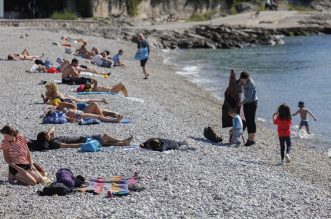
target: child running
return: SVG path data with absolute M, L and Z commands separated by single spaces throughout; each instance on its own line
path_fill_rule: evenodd
M 299 130 L 301 130 L 304 125 L 306 129 L 308 134 L 312 134 L 311 133 L 309 129 L 308 121 L 307 116 L 308 114 L 313 117 L 314 121 L 316 121 L 317 120 L 314 114 L 307 108 L 306 109 L 303 101 L 299 101 L 298 104 L 299 110 L 291 116 L 295 116 L 300 113 L 301 122 L 300 120 Z
M 231 131 L 230 129 L 230 144 L 234 144 L 238 146 L 241 144 L 241 139 L 243 131 L 243 123 L 241 118 L 239 114 L 238 115 L 238 110 L 235 108 L 230 108 L 229 113 L 229 114 L 233 119 L 233 126 Z
M 279 164 L 280 165 L 284 165 L 284 158 L 286 159 L 286 163 L 290 163 L 290 155 L 289 157 L 291 147 L 290 130 L 292 123 L 290 108 L 287 104 L 284 103 L 278 107 L 278 112 L 274 113 L 272 119 L 273 117 L 273 120 L 274 124 L 278 126 L 278 132 L 281 150 L 281 160 Z M 287 146 L 286 149 L 286 155 L 285 152 L 285 142 Z M 276 118 L 274 117 L 277 116 Z

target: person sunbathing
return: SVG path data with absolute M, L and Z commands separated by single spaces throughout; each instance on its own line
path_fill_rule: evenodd
M 125 139 L 120 139 L 114 138 L 107 134 L 103 134 L 83 136 L 55 136 L 55 131 L 56 131 L 55 127 L 51 127 L 46 133 L 45 131 L 38 133 L 36 140 L 30 140 L 28 143 L 29 149 L 32 151 L 40 151 L 57 149 L 64 148 L 78 148 L 87 141 L 88 138 L 99 141 L 103 147 L 111 146 L 130 146 L 133 139 L 133 135 Z
M 33 60 L 41 58 L 45 55 L 43 54 L 40 56 L 38 56 L 30 55 L 29 51 L 26 47 L 21 54 L 16 53 L 12 54 L 8 54 L 7 59 L 8 60 L 12 61 L 25 60 L 33 61 Z
M 62 103 L 80 103 L 78 102 L 85 103 L 91 103 L 102 102 L 106 104 L 108 103 L 105 98 L 101 99 L 82 99 L 76 98 L 72 96 L 67 96 L 60 92 L 57 85 L 53 83 L 50 83 L 45 85 L 46 93 L 41 95 L 41 97 L 43 100 L 43 102 L 48 104 L 51 105 L 57 106 Z
M 125 86 L 121 83 L 119 83 L 110 87 L 103 86 L 99 86 L 97 82 L 97 80 L 94 84 L 88 83 L 84 85 L 80 85 L 83 87 L 79 90 L 82 90 L 82 92 L 106 92 L 117 93 L 122 92 L 125 97 L 128 97 L 128 92 Z
M 89 113 L 84 113 L 83 111 L 75 109 L 65 108 L 61 109 L 60 107 L 57 107 L 57 111 L 61 111 L 65 114 L 65 118 L 66 118 L 68 122 L 78 122 L 78 121 L 83 119 L 87 119 L 91 118 L 100 120 L 101 122 L 118 123 L 123 119 L 123 116 L 121 115 L 117 117 L 112 117 L 95 114 Z M 53 111 L 54 110 L 50 110 L 46 113 L 46 117 L 50 115 Z
M 86 41 L 83 41 L 81 46 L 80 48 L 76 50 L 75 55 L 77 55 L 87 59 L 92 59 L 95 55 L 99 54 L 99 50 L 95 47 L 93 47 L 91 51 L 88 51 L 86 47 L 87 43 Z
M 105 51 L 98 54 L 97 54 L 93 57 L 93 61 L 91 61 L 91 63 L 96 65 L 100 67 L 111 68 L 113 64 L 111 60 L 108 57 L 108 53 L 110 52 L 106 53 L 106 51 Z
M 80 77 L 80 73 L 83 72 L 89 72 L 97 75 L 101 75 L 108 76 L 109 78 L 110 73 L 101 73 L 92 68 L 83 68 L 79 66 L 79 61 L 76 59 L 72 59 L 71 63 L 67 62 L 69 61 L 64 61 L 60 69 L 60 72 L 62 72 L 62 83 L 71 85 L 72 84 L 85 84 L 89 82 L 92 83 L 90 82 L 96 83 L 96 80 L 90 78 Z
M 65 108 L 73 109 L 77 109 L 82 111 L 85 113 L 90 113 L 99 115 L 104 116 L 109 116 L 117 118 L 117 117 L 121 116 L 119 113 L 108 110 L 101 109 L 101 107 L 95 102 L 99 102 L 108 103 L 105 99 L 80 99 L 70 96 L 65 96 L 60 91 L 59 93 L 58 88 L 55 83 L 52 83 L 45 85 L 46 91 L 46 96 L 42 94 L 41 96 L 44 101 L 44 103 L 48 103 L 50 105 L 56 106 L 58 110 L 62 110 Z

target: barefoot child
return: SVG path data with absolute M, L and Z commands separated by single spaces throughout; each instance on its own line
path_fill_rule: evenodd
M 237 111 L 239 111 L 235 108 L 230 108 L 229 113 L 229 114 L 233 119 L 233 123 L 232 130 L 230 130 L 230 144 L 234 144 L 239 145 L 241 144 L 241 139 L 243 131 L 243 123 L 241 118 Z
M 290 157 L 289 155 L 291 147 L 290 130 L 292 122 L 290 108 L 287 104 L 283 103 L 285 104 L 280 105 L 277 112 L 273 114 L 273 120 L 274 124 L 278 126 L 278 132 L 281 149 L 281 158 L 280 165 L 284 165 L 284 158 L 286 159 L 286 163 L 290 163 Z M 286 149 L 286 155 L 285 152 L 285 142 L 287 146 Z
M 313 113 L 307 108 L 305 108 L 304 103 L 303 101 L 299 101 L 298 105 L 299 109 L 297 112 L 292 115 L 292 116 L 296 116 L 299 112 L 300 114 L 301 122 L 300 120 L 299 130 L 301 130 L 304 125 L 306 129 L 308 134 L 312 134 L 311 133 L 309 129 L 308 121 L 307 116 L 308 114 L 313 117 L 314 121 L 316 121 L 317 120 Z

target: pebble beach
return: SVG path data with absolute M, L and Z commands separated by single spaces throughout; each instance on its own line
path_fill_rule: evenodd
M 81 36 L 59 31 L 2 28 L 0 33 L 1 57 L 5 58 L 8 54 L 21 52 L 25 48 L 29 48 L 31 54 L 38 55 L 42 53 L 54 63 L 57 57 L 72 59 L 73 55 L 65 54 L 63 47 L 51 45 L 65 35 L 81 37 L 87 40 L 89 48 L 95 46 L 101 49 L 108 49 L 113 55 L 120 49 L 124 50 L 123 60 L 127 67 L 111 69 L 111 76 L 107 79 L 100 77 L 95 77 L 101 85 L 110 86 L 121 82 L 128 88 L 129 98 L 118 95 L 89 95 L 82 98 L 105 98 L 110 104 L 100 104 L 103 108 L 118 112 L 131 120 L 129 124 L 117 124 L 105 123 L 89 126 L 68 123 L 55 126 L 57 135 L 86 135 L 106 133 L 114 137 L 125 138 L 134 135 L 133 144 L 139 144 L 153 137 L 169 138 L 181 141 L 187 141 L 192 150 L 176 150 L 163 153 L 143 150 L 110 150 L 106 148 L 102 151 L 94 153 L 81 153 L 76 149 L 63 149 L 32 153 L 33 159 L 39 162 L 50 176 L 54 177 L 59 168 L 70 168 L 76 175 L 107 177 L 118 175 L 131 176 L 137 171 L 142 178 L 140 183 L 145 189 L 139 192 L 132 192 L 128 196 L 109 199 L 104 196 L 78 192 L 67 196 L 39 197 L 36 192 L 44 187 L 43 185 L 29 186 L 10 185 L 7 179 L 8 167 L 0 153 L 0 218 L 285 218 L 331 218 L 331 161 L 324 151 L 316 151 L 313 145 L 298 139 L 293 140 L 292 163 L 283 167 L 275 165 L 280 160 L 278 138 L 276 128 L 270 129 L 258 123 L 257 136 L 257 144 L 251 147 L 230 147 L 226 144 L 228 140 L 228 129 L 221 129 L 221 108 L 222 102 L 210 93 L 176 74 L 173 66 L 164 64 L 161 58 L 154 49 L 147 65 L 151 77 L 145 81 L 138 62 L 133 60 L 137 44 L 91 36 Z M 43 104 L 40 95 L 45 92 L 44 86 L 37 84 L 42 80 L 48 81 L 61 80 L 61 74 L 26 73 L 34 63 L 30 61 L 1 61 L 0 78 L 1 101 L 0 110 L 0 127 L 8 123 L 27 137 L 34 139 L 39 132 L 48 130 L 53 125 L 44 125 L 40 117 L 48 105 Z M 224 139 L 224 144 L 215 144 L 203 138 L 203 129 L 207 126 L 213 126 Z M 59 84 L 59 90 L 65 94 L 75 96 L 73 90 L 78 87 Z M 83 59 L 79 58 L 81 64 L 92 66 Z M 103 72 L 108 70 L 97 68 Z

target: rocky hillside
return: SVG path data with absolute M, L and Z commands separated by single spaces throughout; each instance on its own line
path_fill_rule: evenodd
M 138 18 L 152 18 L 156 20 L 165 20 L 169 14 L 173 13 L 181 19 L 208 19 L 211 14 L 214 16 L 218 16 L 231 13 L 239 13 L 247 11 L 260 10 L 264 10 L 264 0 L 110 0 L 110 12 L 114 15 L 124 14 L 137 17 Z M 307 9 L 326 10 L 331 8 L 331 0 L 280 0 L 279 3 L 280 9 L 285 10 L 289 9 L 294 10 L 298 9 L 303 10 Z

